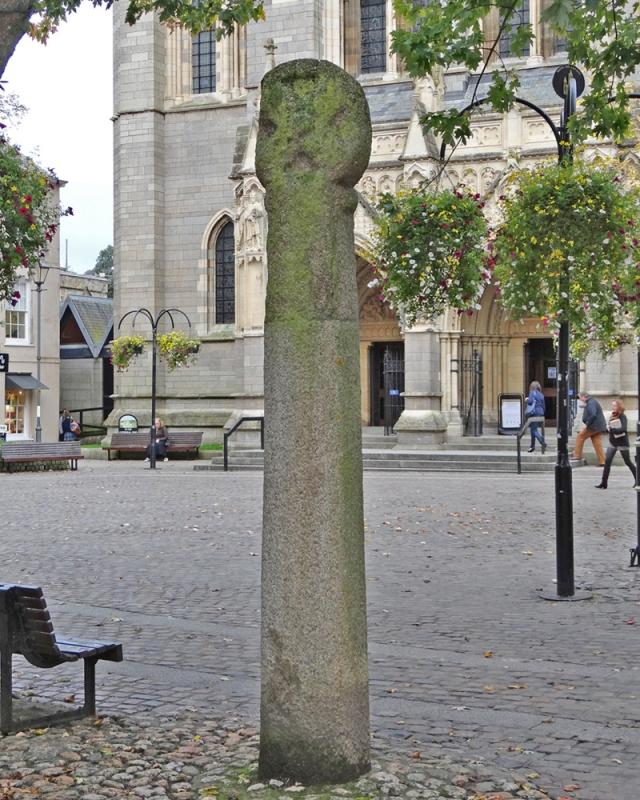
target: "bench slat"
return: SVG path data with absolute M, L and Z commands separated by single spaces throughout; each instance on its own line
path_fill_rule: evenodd
M 123 660 L 122 648 L 122 644 L 99 642 L 69 637 L 63 641 L 57 641 L 58 646 L 62 652 L 76 653 L 82 657 L 87 657 L 81 655 L 83 652 L 98 655 L 104 660 L 109 660 L 119 662 Z
M 2 448 L 2 457 L 5 462 L 10 463 L 20 461 L 78 460 L 83 458 L 79 442 L 37 443 L 4 442 Z

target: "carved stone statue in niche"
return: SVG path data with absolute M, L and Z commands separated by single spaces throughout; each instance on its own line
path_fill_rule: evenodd
M 248 252 L 255 252 L 263 249 L 264 235 L 264 220 L 265 214 L 263 206 L 257 192 L 253 188 L 248 195 L 243 198 L 242 205 L 236 212 L 236 218 L 238 225 L 237 246 L 239 250 L 243 248 Z
M 254 252 L 263 249 L 263 233 L 264 211 L 255 191 L 252 190 L 249 197 L 249 204 L 245 216 L 245 235 L 246 247 L 249 252 Z

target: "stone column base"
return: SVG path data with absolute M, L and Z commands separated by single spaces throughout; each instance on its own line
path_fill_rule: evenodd
M 463 423 L 459 411 L 455 410 L 448 411 L 442 412 L 441 413 L 447 424 L 446 440 L 449 440 L 455 438 L 463 437 Z
M 427 410 L 405 410 L 393 428 L 398 437 L 398 443 L 394 449 L 401 450 L 439 450 L 443 448 L 447 427 L 447 423 L 441 411 Z

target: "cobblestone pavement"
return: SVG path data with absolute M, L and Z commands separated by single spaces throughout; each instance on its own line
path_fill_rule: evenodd
M 553 475 L 367 473 L 365 486 L 372 724 L 377 743 L 411 751 L 433 748 L 525 774 L 540 773 L 537 784 L 550 795 L 596 800 L 639 800 L 640 772 L 635 764 L 640 743 L 640 632 L 640 573 L 626 569 L 629 547 L 635 544 L 635 497 L 627 469 L 617 467 L 606 492 L 593 490 L 600 473 L 588 467 L 574 473 L 576 582 L 592 592 L 592 599 L 581 603 L 551 603 L 538 598 L 539 589 L 550 588 L 555 572 Z M 259 586 L 262 475 L 258 474 L 194 472 L 186 462 L 169 462 L 153 473 L 140 464 L 92 461 L 83 463 L 77 473 L 0 475 L 4 580 L 43 585 L 56 628 L 66 634 L 122 641 L 126 659 L 121 665 L 98 664 L 98 709 L 115 714 L 170 714 L 187 707 L 257 725 L 259 702 Z M 81 668 L 69 666 L 47 671 L 32 669 L 16 657 L 16 688 L 57 701 L 81 691 Z

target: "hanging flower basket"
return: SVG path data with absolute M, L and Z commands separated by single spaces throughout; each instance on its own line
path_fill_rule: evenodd
M 162 357 L 167 363 L 169 370 L 172 371 L 181 366 L 187 366 L 196 362 L 201 343 L 198 339 L 191 339 L 184 333 L 180 331 L 172 331 L 169 333 L 158 336 L 157 341 L 159 350 Z
M 111 363 L 117 367 L 118 372 L 123 372 L 127 370 L 132 360 L 137 356 L 143 353 L 146 343 L 145 337 L 139 335 L 122 336 L 114 340 L 111 345 Z
M 376 229 L 372 251 L 366 254 L 374 268 L 375 278 L 368 286 L 377 288 L 382 300 L 401 310 L 410 326 L 421 317 L 432 319 L 442 314 L 447 306 L 470 313 L 479 308 L 478 301 L 487 283 L 491 280 L 492 262 L 487 256 L 484 245 L 487 229 L 481 198 L 464 187 L 453 190 L 420 189 L 382 196 L 377 206 L 380 215 L 374 221 Z
M 636 278 L 640 274 L 638 238 L 640 196 L 637 189 L 626 184 L 619 162 L 587 162 L 578 158 L 573 165 L 544 164 L 514 174 L 507 192 L 499 199 L 504 220 L 495 240 L 496 271 L 502 303 L 516 320 L 531 315 L 541 317 L 541 326 L 556 334 L 561 322 L 570 322 L 573 357 L 581 357 L 596 344 L 604 356 L 628 340 L 628 327 L 624 314 L 625 286 L 636 301 L 640 299 L 640 283 L 635 287 Z

